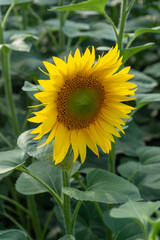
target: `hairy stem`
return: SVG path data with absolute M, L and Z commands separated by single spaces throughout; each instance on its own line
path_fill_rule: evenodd
M 121 6 L 120 22 L 119 27 L 118 42 L 119 51 L 120 50 L 124 49 L 123 48 L 123 39 L 124 31 L 126 20 L 127 15 L 126 12 L 127 4 L 127 0 L 123 0 Z
M 70 205 L 70 199 L 68 195 L 64 194 L 63 197 L 64 197 L 63 200 L 63 213 L 65 225 L 66 230 L 66 234 L 71 234 L 71 220 Z M 63 181 L 63 187 L 69 187 L 69 179 L 68 172 L 64 171 L 62 171 Z

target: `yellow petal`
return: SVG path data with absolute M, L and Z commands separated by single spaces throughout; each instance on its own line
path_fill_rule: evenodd
M 76 129 L 77 130 L 73 129 L 71 132 L 71 141 L 72 147 L 74 154 L 74 158 L 73 162 L 75 162 L 78 157 L 79 154 L 77 141 L 78 137 L 78 130 Z
M 66 62 L 61 59 L 57 57 L 53 57 L 53 59 L 56 65 L 57 66 L 60 73 L 65 76 L 67 75 L 67 66 Z
M 71 142 L 70 139 L 70 133 L 66 127 L 61 123 L 60 123 L 57 128 L 55 135 L 55 139 L 53 153 L 53 158 L 55 162 L 55 164 L 57 164 L 61 162 L 62 162 L 65 157 L 67 153 Z
M 81 162 L 84 163 L 86 156 L 86 148 L 85 137 L 82 130 L 78 130 L 78 141 L 77 142 L 80 155 L 81 159 Z

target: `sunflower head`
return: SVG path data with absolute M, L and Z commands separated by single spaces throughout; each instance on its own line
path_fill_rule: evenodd
M 95 51 L 93 46 L 91 51 L 87 48 L 82 57 L 78 48 L 74 55 L 69 54 L 67 62 L 53 56 L 53 58 L 55 65 L 48 62 L 43 62 L 49 74 L 49 80 L 39 80 L 39 83 L 44 90 L 34 95 L 45 106 L 42 110 L 33 113 L 36 115 L 28 120 L 32 122 L 39 123 L 41 124 L 30 133 L 38 134 L 34 139 L 39 139 L 45 134 L 49 132 L 50 133 L 44 145 L 49 143 L 54 137 L 53 158 L 56 164 L 61 163 L 67 154 L 69 147 L 73 149 L 74 157 L 73 162 L 80 156 L 82 164 L 85 161 L 87 145 L 97 156 L 99 155 L 97 145 L 107 154 L 111 148 L 111 141 L 114 142 L 113 136 L 120 137 L 119 131 L 124 132 L 121 125 L 125 125 L 124 119 L 129 119 L 128 115 L 134 108 L 123 103 L 135 99 L 133 96 L 136 90 L 136 84 L 127 81 L 134 76 L 128 73 L 130 68 L 127 67 L 122 70 L 117 72 L 122 63 L 122 58 L 119 58 L 118 46 L 117 45 L 113 48 L 105 55 L 99 58 L 94 66 L 95 56 Z

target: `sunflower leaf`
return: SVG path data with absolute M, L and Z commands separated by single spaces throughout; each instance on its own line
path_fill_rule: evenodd
M 144 225 L 149 217 L 160 207 L 160 201 L 154 202 L 136 202 L 130 201 L 122 205 L 118 208 L 113 208 L 110 213 L 111 216 L 115 218 L 130 218 L 136 220 L 139 224 Z
M 136 105 L 138 106 L 135 106 L 139 109 L 145 105 L 152 102 L 159 102 L 160 100 L 160 93 L 152 93 L 148 94 L 137 94 L 136 97 Z
M 40 146 L 46 141 L 47 137 L 46 135 L 41 138 L 42 139 L 37 140 L 33 140 L 33 139 L 36 135 L 37 134 L 33 134 L 29 133 L 34 129 L 26 131 L 19 136 L 17 143 L 19 147 L 20 148 L 24 151 L 30 156 L 32 156 L 38 159 L 43 161 L 44 160 L 50 162 L 52 162 L 53 146 L 53 141 L 52 141 L 48 144 L 45 146 L 38 148 Z
M 152 28 L 143 28 L 139 29 L 134 32 L 133 39 L 135 39 L 139 36 L 145 33 L 160 33 L 160 27 L 156 27 Z
M 106 13 L 105 12 L 105 6 L 107 2 L 107 0 L 100 0 L 102 1 L 96 0 L 89 0 L 81 3 L 75 4 L 71 4 L 67 6 L 57 7 L 53 7 L 55 8 L 50 9 L 50 11 L 70 11 L 81 10 L 85 10 L 96 11 L 102 14 Z
M 63 192 L 67 195 L 76 199 L 76 200 L 93 201 L 94 201 L 111 204 L 116 203 L 122 203 L 126 202 L 130 199 L 139 200 L 141 199 L 138 189 L 133 185 L 129 182 L 122 178 L 116 175 L 104 170 L 97 169 L 90 171 L 87 175 L 87 191 L 83 191 L 69 187 L 67 187 L 63 188 Z
M 45 162 L 39 161 L 37 161 L 33 163 L 28 167 L 28 170 L 42 180 L 49 186 L 53 189 L 60 195 L 62 183 L 61 170 L 57 167 L 54 165 L 48 164 L 48 163 L 44 161 Z M 16 187 L 17 191 L 25 195 L 37 194 L 45 192 L 47 192 L 47 189 L 43 186 L 36 180 L 30 176 L 25 173 L 22 173 L 18 179 L 16 183 Z
M 17 168 L 23 164 L 25 162 L 26 158 L 25 152 L 21 150 L 17 149 L 13 150 L 1 152 L 0 157 L 0 174 L 3 174 L 11 171 Z
M 27 238 L 26 233 L 23 232 L 19 230 L 13 229 L 9 229 L 11 230 L 4 230 L 0 231 L 0 239 L 3 240 L 11 240 L 9 239 L 16 240 L 27 240 Z
M 153 43 L 148 43 L 144 45 L 143 45 L 130 48 L 121 50 L 121 54 L 123 57 L 123 61 L 124 63 L 132 56 L 139 52 L 149 48 L 153 46 L 155 44 Z

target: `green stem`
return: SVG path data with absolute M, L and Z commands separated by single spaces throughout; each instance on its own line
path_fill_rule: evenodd
M 42 180 L 35 175 L 28 171 L 29 170 L 25 167 L 24 169 L 24 166 L 20 166 L 19 168 L 16 168 L 22 172 L 24 172 L 29 175 L 35 179 L 46 188 L 51 195 L 56 199 L 58 203 L 62 210 L 63 207 L 63 204 L 61 199 L 53 189 L 49 186 Z
M 16 202 L 18 203 L 19 201 L 19 199 L 18 195 L 13 186 L 13 182 L 11 180 L 11 176 L 10 176 L 6 178 L 7 183 L 9 187 L 12 199 Z M 24 216 L 22 210 L 21 212 L 21 207 L 20 209 L 17 205 L 16 207 L 19 218 L 19 219 L 23 224 L 24 222 Z
M 19 0 L 16 0 L 13 2 L 12 3 L 8 9 L 6 13 L 2 22 L 2 23 L 1 27 L 5 29 L 5 26 L 10 13 L 16 4 Z
M 13 99 L 12 90 L 12 86 L 10 70 L 10 49 L 6 48 L 7 47 L 2 47 L 1 52 L 1 58 L 2 68 L 2 72 L 4 79 L 4 83 L 5 91 L 8 102 L 10 113 L 11 118 L 12 116 L 12 120 L 11 122 L 16 136 L 17 135 L 19 134 L 19 130 L 17 118 L 15 111 L 15 107 Z M 4 38 L 3 36 L 4 32 L 4 28 L 0 26 L 0 44 L 3 44 L 4 42 Z
M 103 220 L 103 214 L 101 209 L 97 202 L 93 202 L 93 204 L 94 204 L 96 208 L 103 223 L 106 231 L 106 239 L 108 240 L 109 238 L 107 237 L 110 237 L 111 240 L 112 233 L 110 229 L 106 226 Z M 77 180 L 83 188 L 87 191 L 87 187 L 86 186 L 80 179 L 79 177 Z
M 115 24 L 114 23 L 110 17 L 105 13 L 104 14 L 104 15 L 113 28 L 116 38 L 117 43 L 118 41 L 118 35 Z
M 6 107 L 1 103 L 0 102 L 0 107 L 11 121 L 12 118 Z
M 32 222 L 36 237 L 36 239 L 41 240 L 43 239 L 41 228 L 37 212 L 37 210 L 34 196 L 32 195 L 31 195 L 27 197 L 29 209 L 30 209 Z
M 45 223 L 42 235 L 43 235 L 43 239 L 45 235 L 48 228 L 48 226 L 51 220 L 54 213 L 54 207 L 50 212 Z
M 12 222 L 21 230 L 27 234 L 28 240 L 34 240 L 32 238 L 26 231 L 21 224 L 16 221 L 15 218 L 14 218 L 8 214 L 4 212 L 2 214 Z
M 131 0 L 131 1 L 126 11 L 127 16 L 128 15 L 135 1 L 136 0 Z
M 28 209 L 25 208 L 20 204 L 18 202 L 11 199 L 5 196 L 1 195 L 0 194 L 0 199 L 2 199 L 14 205 L 23 211 L 27 214 L 30 215 L 31 214 L 29 210 L 28 212 Z
M 70 205 L 70 199 L 68 195 L 64 194 L 63 195 L 63 212 L 64 220 L 65 224 L 66 234 L 71 234 L 71 220 Z M 63 187 L 69 187 L 69 177 L 68 172 L 62 170 L 63 182 Z
M 82 202 L 80 199 L 77 204 L 72 217 L 71 226 L 71 234 L 74 234 L 74 228 L 77 215 L 79 210 L 82 203 Z
M 65 21 L 64 23 L 64 15 L 63 17 L 64 13 L 63 12 L 59 12 L 59 27 L 60 25 L 59 30 L 59 52 L 63 52 L 64 48 L 65 39 L 64 34 L 62 29 L 64 25 Z M 59 0 L 59 5 L 62 6 L 64 5 L 64 0 Z
M 138 170 L 134 172 L 128 179 L 128 181 L 130 181 L 140 172 Z
M 118 40 L 118 44 L 119 50 L 122 50 L 123 48 L 123 39 L 124 31 L 126 20 L 127 15 L 126 12 L 127 4 L 127 0 L 123 0 L 121 5 L 121 9 L 120 22 L 119 29 Z
M 116 172 L 115 171 L 115 167 L 116 153 L 116 137 L 114 137 L 115 143 L 111 142 L 111 149 L 109 153 L 109 166 L 108 170 L 112 173 Z
M 6 137 L 0 132 L 0 137 L 12 150 L 14 147 Z

